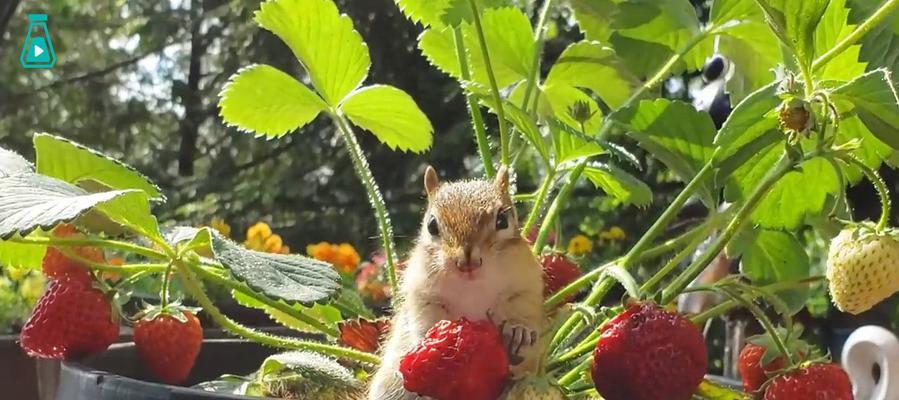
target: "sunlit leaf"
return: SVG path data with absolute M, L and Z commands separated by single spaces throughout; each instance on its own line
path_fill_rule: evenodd
M 734 258 L 741 257 L 741 273 L 751 280 L 753 284 L 758 286 L 781 282 L 793 281 L 808 277 L 810 269 L 810 260 L 802 244 L 793 234 L 781 231 L 762 229 L 748 229 L 740 233 L 728 247 L 728 256 Z M 808 297 L 808 288 L 777 292 L 794 313 L 802 309 Z
M 150 182 L 148 178 L 125 164 L 81 145 L 60 137 L 42 133 L 34 134 L 33 140 L 36 156 L 37 172 L 52 177 L 74 184 L 88 180 L 93 180 L 111 189 L 135 189 L 144 191 L 150 199 L 161 200 L 165 198 L 156 185 Z
M 271 0 L 263 3 L 255 15 L 255 19 L 259 25 L 277 35 L 285 42 L 307 71 L 314 86 L 327 104 L 335 106 L 348 94 L 359 86 L 367 75 L 371 63 L 368 49 L 361 36 L 353 27 L 352 21 L 347 15 L 341 15 L 332 0 Z
M 595 187 L 601 189 L 609 195 L 615 198 L 624 204 L 631 204 L 641 207 L 648 206 L 652 200 L 652 192 L 649 186 L 632 175 L 621 169 L 610 164 L 592 163 L 584 170 L 583 174 L 593 183 Z
M 0 178 L 13 175 L 33 172 L 33 167 L 31 163 L 18 154 L 0 147 Z
M 774 81 L 773 69 L 784 61 L 778 40 L 765 22 L 763 13 L 754 0 L 716 0 L 712 3 L 710 17 L 711 23 L 718 27 L 719 34 L 717 51 L 732 62 L 733 75 L 727 79 L 727 89 L 733 103 L 737 103 L 754 91 Z
M 889 72 L 885 70 L 875 70 L 833 90 L 833 98 L 841 112 L 854 112 L 877 138 L 895 149 L 899 149 L 899 101 L 891 81 Z
M 782 30 L 791 47 L 795 50 L 800 61 L 809 65 L 815 56 L 814 33 L 817 26 L 823 15 L 830 0 L 805 0 L 801 1 L 789 0 L 757 0 L 764 6 L 769 22 L 778 29 Z
M 831 0 L 815 31 L 815 53 L 819 55 L 831 49 L 834 45 L 854 31 L 855 25 L 847 23 L 850 11 L 846 6 L 846 0 Z M 864 73 L 866 68 L 866 63 L 859 61 L 860 45 L 854 45 L 837 56 L 816 72 L 816 78 L 823 80 L 850 80 Z
M 413 99 L 405 92 L 392 86 L 382 85 L 373 85 L 354 91 L 340 106 L 340 110 L 355 124 L 371 132 L 383 143 L 392 148 L 405 151 L 422 152 L 430 148 L 432 142 L 433 128 L 428 118 L 419 108 Z
M 551 69 L 545 82 L 546 86 L 562 84 L 591 90 L 612 108 L 616 108 L 625 102 L 636 85 L 636 80 L 616 56 L 614 50 L 594 41 L 582 41 L 570 45 L 561 55 Z
M 220 95 L 220 114 L 225 122 L 242 130 L 271 138 L 277 138 L 296 130 L 310 122 L 327 107 L 321 98 L 304 85 L 289 75 L 273 67 L 266 65 L 255 65 L 243 69 L 233 76 Z
M 538 111 L 545 116 L 551 116 L 572 128 L 579 131 L 581 128 L 579 121 L 575 120 L 570 113 L 571 108 L 578 102 L 582 102 L 588 106 L 593 115 L 584 122 L 584 128 L 585 134 L 591 135 L 597 132 L 602 121 L 602 114 L 596 102 L 586 93 L 582 90 L 575 87 L 564 84 L 545 85 L 542 89 L 542 95 L 539 102 L 540 106 Z

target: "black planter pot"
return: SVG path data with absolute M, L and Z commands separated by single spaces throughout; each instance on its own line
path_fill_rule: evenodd
M 129 342 L 116 344 L 101 355 L 79 362 L 63 362 L 61 368 L 56 400 L 127 400 L 250 399 L 250 397 L 218 394 L 195 389 L 158 383 L 149 371 L 145 369 L 139 359 L 134 344 Z M 247 374 L 256 370 L 265 358 L 275 353 L 277 349 L 267 347 L 237 339 L 206 339 L 185 387 L 201 382 L 215 379 L 224 374 Z

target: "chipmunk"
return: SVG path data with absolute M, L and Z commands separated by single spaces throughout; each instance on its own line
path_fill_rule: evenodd
M 370 385 L 368 400 L 416 399 L 418 395 L 405 391 L 399 368 L 400 360 L 422 340 L 427 330 L 440 320 L 453 320 L 463 317 L 473 320 L 489 319 L 498 325 L 509 353 L 510 369 L 513 378 L 535 371 L 541 355 L 539 336 L 544 320 L 543 308 L 543 283 L 541 266 L 522 237 L 514 205 L 508 190 L 509 176 L 505 167 L 500 168 L 494 181 L 476 180 L 447 183 L 441 183 L 434 169 L 429 166 L 425 172 L 424 185 L 428 200 L 418 239 L 401 278 L 397 307 L 379 367 Z

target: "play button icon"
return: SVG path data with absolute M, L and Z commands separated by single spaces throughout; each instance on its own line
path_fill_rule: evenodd
M 36 57 L 40 57 L 44 52 L 44 51 L 40 46 L 34 45 L 33 48 L 33 56 Z

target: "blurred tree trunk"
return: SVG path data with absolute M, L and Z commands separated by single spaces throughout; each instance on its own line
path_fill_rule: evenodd
M 203 0 L 191 0 L 190 19 L 191 29 L 190 52 L 187 83 L 183 88 L 180 98 L 185 110 L 184 118 L 179 122 L 180 148 L 178 162 L 179 176 L 192 176 L 194 172 L 194 161 L 196 157 L 199 128 L 204 118 L 204 108 L 200 91 L 200 82 L 202 71 L 202 60 L 206 50 L 207 43 L 204 39 L 201 30 L 203 11 Z
M 7 28 L 12 17 L 16 13 L 17 8 L 21 1 L 19 0 L 9 0 L 0 2 L 0 45 L 2 45 Z

